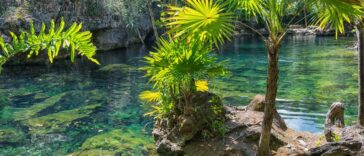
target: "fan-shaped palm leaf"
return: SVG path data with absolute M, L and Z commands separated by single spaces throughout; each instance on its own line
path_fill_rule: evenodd
M 339 32 L 344 34 L 345 24 L 345 23 L 349 23 L 353 22 L 353 19 L 357 19 L 361 18 L 364 14 L 362 10 L 363 6 L 363 2 L 359 0 L 307 0 L 308 4 L 316 9 L 317 16 L 315 20 L 319 27 L 323 29 L 330 25 L 330 29 L 331 28 L 335 29 L 336 33 L 336 37 Z
M 171 17 L 166 19 L 169 23 L 167 25 L 172 27 L 170 32 L 174 33 L 174 37 L 179 37 L 183 35 L 187 36 L 191 40 L 196 38 L 201 41 L 208 41 L 214 43 L 217 45 L 224 42 L 224 39 L 229 39 L 229 36 L 233 34 L 234 27 L 231 23 L 233 22 L 233 15 L 224 11 L 223 7 L 219 5 L 214 3 L 210 0 L 187 0 L 187 6 L 183 7 L 170 7 L 169 14 Z

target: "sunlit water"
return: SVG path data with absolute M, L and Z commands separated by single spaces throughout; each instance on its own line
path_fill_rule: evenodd
M 153 150 L 153 140 L 151 135 L 152 119 L 143 116 L 145 109 L 138 99 L 138 94 L 151 86 L 138 68 L 144 65 L 142 57 L 148 54 L 144 48 L 136 47 L 125 50 L 120 50 L 101 53 L 97 56 L 103 66 L 98 66 L 90 63 L 86 60 L 79 60 L 74 64 L 62 60 L 51 66 L 20 66 L 6 67 L 0 76 L 0 155 L 106 155 L 124 154 L 129 155 L 145 155 Z M 342 38 L 336 41 L 334 38 L 292 37 L 286 40 L 280 52 L 280 72 L 277 108 L 290 128 L 300 131 L 308 131 L 316 133 L 322 132 L 325 115 L 331 103 L 337 101 L 346 103 L 346 121 L 348 125 L 355 120 L 357 87 L 356 53 L 349 49 L 355 42 L 355 38 Z M 266 53 L 263 43 L 253 38 L 242 38 L 234 41 L 220 51 L 219 57 L 223 60 L 229 59 L 227 66 L 231 72 L 230 77 L 215 79 L 210 84 L 210 89 L 223 97 L 226 105 L 242 106 L 247 104 L 254 95 L 265 93 L 266 67 Z

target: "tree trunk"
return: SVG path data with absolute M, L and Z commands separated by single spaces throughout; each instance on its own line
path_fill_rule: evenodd
M 358 24 L 357 26 L 357 30 L 358 48 L 358 72 L 359 92 L 358 103 L 359 101 L 358 120 L 360 125 L 363 126 L 364 126 L 364 86 L 364 25 L 362 24 Z
M 155 38 L 158 43 L 159 40 L 159 36 L 157 28 L 155 22 L 155 18 L 154 13 L 152 7 L 152 0 L 148 0 L 147 4 L 148 8 L 149 16 L 150 16 L 152 25 Z
M 268 39 L 266 42 L 266 46 L 268 51 L 268 72 L 267 79 L 266 98 L 265 96 L 266 101 L 265 105 L 263 121 L 262 126 L 262 130 L 259 142 L 258 156 L 265 156 L 269 155 L 270 149 L 270 139 L 272 124 L 275 113 L 275 105 L 277 92 L 278 78 L 278 59 L 279 43 L 272 41 L 272 39 Z

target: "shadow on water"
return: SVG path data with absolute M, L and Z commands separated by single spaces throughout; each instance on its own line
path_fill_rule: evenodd
M 0 125 L 0 155 L 63 155 L 71 153 L 89 155 L 95 154 L 108 155 L 122 154 L 137 155 L 143 155 L 149 152 L 153 152 L 153 140 L 151 134 L 152 119 L 143 116 L 145 109 L 138 99 L 138 94 L 151 86 L 138 68 L 144 65 L 143 59 L 148 53 L 144 47 L 135 46 L 130 48 L 100 53 L 96 56 L 102 65 L 95 65 L 84 59 L 79 59 L 73 64 L 68 60 L 58 61 L 54 64 L 46 66 L 12 66 L 6 67 L 0 77 Z M 348 123 L 352 121 L 356 113 L 356 75 L 356 53 L 352 50 L 345 48 L 354 44 L 354 38 L 343 38 L 338 40 L 328 37 L 324 38 L 306 37 L 291 37 L 286 40 L 280 52 L 280 69 L 279 90 L 277 108 L 289 127 L 299 131 L 322 132 L 322 126 L 326 112 L 333 101 L 341 101 L 347 104 Z M 266 68 L 267 64 L 264 44 L 256 38 L 240 38 L 233 41 L 219 51 L 219 58 L 229 60 L 227 66 L 232 73 L 229 77 L 212 80 L 209 87 L 224 98 L 225 105 L 246 105 L 255 94 L 264 94 L 265 90 Z

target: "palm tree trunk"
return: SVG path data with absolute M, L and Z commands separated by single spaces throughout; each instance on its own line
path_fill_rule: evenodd
M 275 105 L 277 92 L 278 78 L 278 59 L 279 43 L 273 42 L 272 42 L 270 38 L 266 43 L 266 45 L 268 52 L 268 71 L 267 80 L 266 97 L 264 114 L 262 126 L 262 130 L 259 142 L 258 156 L 265 156 L 269 155 L 270 149 L 270 139 L 272 124 L 275 113 Z
M 362 126 L 364 126 L 364 86 L 364 25 L 360 23 L 360 24 L 357 25 L 357 30 L 358 48 L 358 71 L 359 89 L 359 95 L 358 100 L 359 104 L 358 117 L 359 124 Z

